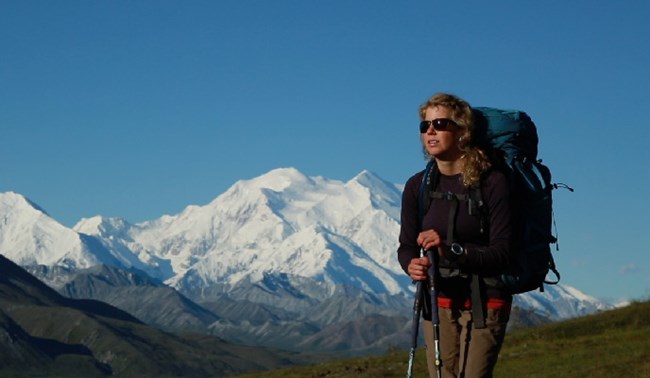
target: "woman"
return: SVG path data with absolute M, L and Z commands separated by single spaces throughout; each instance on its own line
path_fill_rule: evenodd
M 503 341 L 510 312 L 512 296 L 489 282 L 490 278 L 506 272 L 511 260 L 511 212 L 507 182 L 504 175 L 491 167 L 487 154 L 475 145 L 472 110 L 469 104 L 456 96 L 441 93 L 435 95 L 419 108 L 421 140 L 426 158 L 434 161 L 438 173 L 433 186 L 435 192 L 461 195 L 433 197 L 429 208 L 424 210 L 421 225 L 419 219 L 419 194 L 425 172 L 421 172 L 408 179 L 403 193 L 398 258 L 403 269 L 415 281 L 425 281 L 431 261 L 420 252 L 432 250 L 437 252 L 438 268 L 436 284 L 440 322 L 440 349 L 443 377 L 491 377 Z M 424 328 L 430 377 L 435 377 L 433 328 L 429 300 L 424 309 Z M 468 198 L 471 188 L 479 188 L 487 215 L 483 216 L 470 215 Z M 456 210 L 450 213 L 450 206 L 458 206 Z

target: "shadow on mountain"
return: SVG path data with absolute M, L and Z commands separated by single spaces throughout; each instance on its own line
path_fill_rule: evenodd
M 146 325 L 129 314 L 110 305 L 93 300 L 75 300 L 64 297 L 0 254 L 0 367 L 0 374 L 4 377 L 19 376 L 80 376 L 88 377 L 114 375 L 124 377 L 151 377 L 180 376 L 191 377 L 226 376 L 249 371 L 257 371 L 291 365 L 293 355 L 268 349 L 229 344 L 216 337 L 205 335 L 175 335 Z
M 134 270 L 126 270 L 106 265 L 98 265 L 93 267 L 76 271 L 69 274 L 70 278 L 58 291 L 67 297 L 78 299 L 92 299 L 107 303 L 129 313 L 149 325 L 171 332 L 205 332 L 210 324 L 218 320 L 218 316 L 187 298 L 175 290 L 152 278 L 142 271 Z
M 11 376 L 50 375 L 56 376 L 71 371 L 75 371 L 87 377 L 99 377 L 112 374 L 112 370 L 109 365 L 103 364 L 94 359 L 92 352 L 86 347 L 80 344 L 66 344 L 55 340 L 31 336 L 21 327 L 0 309 L 0 369 L 3 377 Z

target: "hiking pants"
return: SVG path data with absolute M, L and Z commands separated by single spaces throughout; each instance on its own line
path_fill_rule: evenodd
M 488 309 L 486 319 L 486 328 L 480 329 L 473 328 L 471 311 L 467 310 L 439 308 L 440 353 L 442 361 L 442 378 L 475 378 L 492 377 L 492 372 L 496 364 L 499 352 L 505 336 L 506 326 L 509 319 L 509 309 L 502 309 L 498 310 Z M 428 370 L 430 378 L 436 378 L 434 334 L 432 322 L 423 319 L 423 327 L 425 339 Z

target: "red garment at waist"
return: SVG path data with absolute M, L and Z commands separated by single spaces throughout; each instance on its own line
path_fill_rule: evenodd
M 462 305 L 455 299 L 442 297 L 438 297 L 438 307 L 449 309 L 454 308 L 460 308 L 466 310 L 471 310 L 471 303 L 470 299 L 466 299 Z M 505 310 L 510 310 L 512 302 L 510 301 L 499 298 L 488 298 L 486 305 L 488 309 Z

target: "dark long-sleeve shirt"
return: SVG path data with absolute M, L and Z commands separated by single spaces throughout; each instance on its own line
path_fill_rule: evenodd
M 481 232 L 481 216 L 469 214 L 467 201 L 460 201 L 456 217 L 454 242 L 461 244 L 467 250 L 467 257 L 461 265 L 451 264 L 444 259 L 440 259 L 440 266 L 446 265 L 458 268 L 465 274 L 478 274 L 483 277 L 492 277 L 506 272 L 512 261 L 512 232 L 511 209 L 508 187 L 505 176 L 500 171 L 492 170 L 481 180 L 481 193 L 487 208 L 487 232 Z M 424 217 L 422 229 L 418 225 L 418 214 L 420 186 L 422 182 L 423 171 L 409 178 L 405 186 L 402 199 L 401 228 L 399 239 L 398 258 L 405 273 L 411 260 L 420 257 L 420 249 L 416 241 L 420 230 L 434 229 L 445 240 L 449 224 L 449 209 L 452 201 L 444 199 L 432 199 L 431 205 Z M 466 277 L 441 278 L 439 292 L 441 296 L 461 299 L 469 298 L 469 281 Z M 441 175 L 435 191 L 445 193 L 468 194 L 468 189 L 463 186 L 460 175 L 449 176 Z M 490 288 L 487 292 L 487 297 L 508 297 L 508 295 L 495 288 Z

